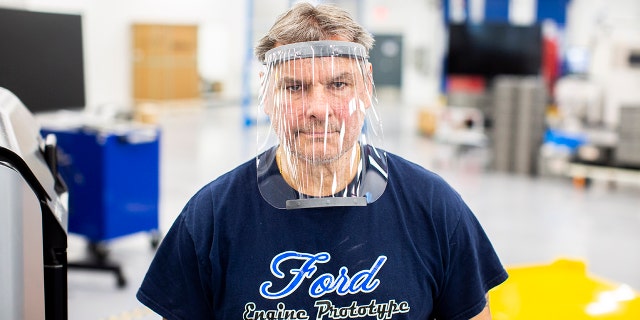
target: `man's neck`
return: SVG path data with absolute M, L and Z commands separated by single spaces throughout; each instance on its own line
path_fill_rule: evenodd
M 293 188 L 299 192 L 309 196 L 329 196 L 337 193 L 345 189 L 349 183 L 353 180 L 358 170 L 360 159 L 360 149 L 357 144 L 335 160 L 325 161 L 311 161 L 298 157 L 291 153 L 288 153 L 282 146 L 278 148 L 276 155 L 277 165 L 285 181 Z

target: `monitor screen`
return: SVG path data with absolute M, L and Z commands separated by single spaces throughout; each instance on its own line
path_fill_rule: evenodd
M 0 40 L 2 44 L 0 51 L 0 87 L 4 87 L 15 94 L 25 105 L 28 109 L 34 113 L 66 109 L 74 109 L 85 108 L 85 91 L 82 28 L 81 15 L 36 12 L 10 9 L 0 9 Z
M 542 61 L 542 34 L 540 25 L 518 26 L 507 23 L 489 22 L 477 24 L 449 24 L 448 51 L 446 57 L 446 73 L 456 75 L 480 75 L 490 78 L 500 74 L 515 75 L 535 75 L 540 74 Z

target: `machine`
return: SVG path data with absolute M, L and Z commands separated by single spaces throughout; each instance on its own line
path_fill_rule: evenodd
M 65 184 L 57 172 L 57 157 L 55 136 L 49 134 L 45 139 L 41 135 L 37 121 L 17 97 L 4 88 L 0 88 L 0 256 L 4 257 L 0 268 L 0 319 L 68 319 L 67 296 L 67 192 Z

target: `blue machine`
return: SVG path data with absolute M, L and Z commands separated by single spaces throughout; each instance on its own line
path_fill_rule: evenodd
M 44 128 L 43 134 L 54 133 L 57 139 L 59 171 L 67 184 L 69 191 L 69 232 L 84 236 L 92 243 L 98 243 L 138 232 L 156 232 L 158 228 L 159 180 L 159 130 L 155 128 L 141 128 L 131 127 L 117 130 L 101 128 L 82 127 L 80 128 L 59 130 Z
M 149 232 L 151 236 L 151 245 L 155 249 L 160 240 L 158 229 L 159 183 L 159 156 L 160 130 L 155 127 L 146 127 L 130 124 L 113 124 L 99 127 L 84 125 L 71 128 L 57 128 L 45 127 L 41 130 L 43 135 L 54 134 L 57 140 L 58 171 L 68 187 L 68 233 L 83 236 L 88 242 L 89 258 L 84 261 L 68 262 L 69 269 L 83 269 L 113 272 L 116 277 L 118 287 L 123 288 L 127 283 L 120 266 L 107 260 L 108 250 L 106 244 L 109 240 L 140 232 Z

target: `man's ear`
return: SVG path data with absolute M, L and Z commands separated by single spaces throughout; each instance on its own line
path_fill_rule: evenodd
M 367 99 L 369 100 L 365 108 L 368 109 L 371 105 L 373 103 L 372 99 L 374 86 L 373 82 L 373 78 L 372 65 L 370 62 L 367 62 L 367 67 L 366 65 L 365 69 L 367 73 L 365 86 L 368 93 L 369 98 Z
M 265 102 L 263 106 L 263 110 L 262 110 L 267 116 L 271 117 L 273 113 L 273 106 L 270 102 L 266 101 Z M 266 75 L 264 71 L 260 71 L 259 73 L 260 83 L 263 84 L 265 80 L 264 78 Z M 264 88 L 259 89 L 262 90 L 264 90 Z
M 366 66 L 365 67 L 366 77 L 367 83 L 366 81 L 367 89 L 369 92 L 373 89 L 373 68 L 371 63 L 369 62 L 368 61 Z

